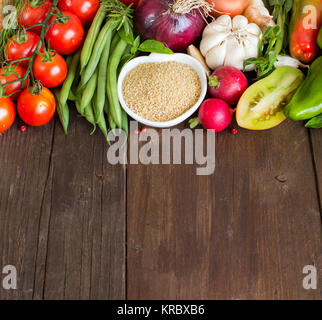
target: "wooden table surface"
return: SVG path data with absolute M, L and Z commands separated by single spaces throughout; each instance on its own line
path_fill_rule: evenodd
M 28 128 L 27 132 L 19 132 L 18 123 L 0 139 L 0 268 L 10 264 L 16 266 L 18 277 L 18 290 L 4 290 L 0 284 L 0 299 L 318 299 L 322 299 L 321 267 L 322 130 L 306 130 L 301 123 L 287 121 L 278 127 L 265 132 L 253 132 L 240 129 L 235 137 L 228 131 L 216 135 L 216 172 L 210 176 L 196 176 L 194 165 L 145 165 L 113 166 L 108 163 L 106 157 L 107 146 L 100 131 L 89 137 L 90 129 L 86 122 L 73 113 L 69 134 L 65 136 L 57 118 L 48 125 L 40 128 Z M 302 285 L 304 265 L 316 265 L 319 280 L 317 290 L 305 290 Z

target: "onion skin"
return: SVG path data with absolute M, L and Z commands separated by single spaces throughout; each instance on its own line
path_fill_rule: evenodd
M 171 7 L 173 1 L 169 0 L 141 0 L 136 11 L 135 20 L 135 27 L 137 32 L 144 40 L 149 39 L 154 39 L 163 42 L 163 44 L 172 50 L 182 52 L 190 45 L 200 38 L 206 23 L 199 11 L 195 9 L 186 14 L 179 14 L 174 12 Z
M 248 0 L 207 0 L 207 2 L 209 2 L 213 9 L 213 14 L 217 17 L 224 14 L 230 15 L 232 17 L 242 14 L 246 8 L 248 4 Z

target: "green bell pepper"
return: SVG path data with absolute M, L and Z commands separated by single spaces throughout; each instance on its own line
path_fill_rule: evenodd
M 310 128 L 315 128 L 313 129 L 322 128 L 322 114 L 320 115 L 315 117 L 311 119 L 311 120 L 306 123 L 305 127 Z
M 322 92 L 321 88 L 322 80 L 322 56 L 314 61 L 309 70 L 308 75 L 284 110 L 284 114 L 289 118 L 293 120 L 303 120 L 310 119 L 322 113 Z
M 321 27 L 318 35 L 317 42 L 320 48 L 322 49 L 322 27 Z

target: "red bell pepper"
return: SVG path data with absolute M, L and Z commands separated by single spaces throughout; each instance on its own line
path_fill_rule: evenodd
M 317 38 L 319 30 L 321 26 L 322 22 L 322 0 L 294 0 L 292 16 L 290 26 L 290 52 L 293 57 L 305 63 L 311 62 L 316 56 L 318 52 Z

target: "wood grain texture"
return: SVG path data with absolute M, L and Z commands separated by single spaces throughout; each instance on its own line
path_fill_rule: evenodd
M 125 167 L 108 165 L 106 158 L 107 144 L 98 130 L 93 136 L 89 135 L 91 129 L 84 119 L 77 118 L 73 111 L 72 122 L 68 136 L 64 135 L 58 120 L 55 126 L 53 138 L 43 136 L 48 128 L 43 129 L 37 138 L 49 141 L 45 151 L 41 149 L 42 153 L 39 157 L 45 161 L 46 152 L 48 152 L 47 160 L 43 167 L 35 163 L 38 141 L 29 144 L 22 149 L 29 149 L 30 155 L 23 167 L 27 175 L 25 181 L 29 186 L 28 193 L 22 195 L 15 193 L 12 206 L 8 206 L 5 216 L 1 218 L 1 225 L 5 229 L 7 224 L 16 222 L 10 216 L 23 197 L 32 197 L 26 207 L 36 225 L 28 232 L 28 236 L 34 239 L 30 246 L 21 248 L 14 244 L 12 249 L 20 260 L 24 256 L 32 260 L 32 267 L 23 266 L 18 270 L 29 275 L 30 279 L 27 288 L 24 283 L 19 282 L 20 290 L 28 290 L 28 298 L 41 299 L 125 299 Z M 11 162 L 15 153 L 6 153 L 9 169 L 15 172 L 15 165 Z M 6 254 L 2 254 L 3 263 L 8 264 Z M 28 132 L 28 136 L 37 139 L 33 132 Z M 8 142 L 17 138 L 8 136 Z M 12 179 L 12 175 L 6 177 L 9 183 Z M 19 233 L 13 232 L 11 237 L 16 237 Z M 42 181 L 33 181 L 33 176 Z M 8 245 L 8 240 L 4 239 L 4 243 Z M 35 198 L 38 192 L 40 198 Z M 7 194 L 3 194 L 4 200 Z
M 42 214 L 42 208 L 44 201 L 43 195 L 48 181 L 48 171 L 51 155 L 54 123 L 41 128 L 34 128 L 32 133 L 28 131 L 23 133 L 18 130 L 18 120 L 14 127 L 4 135 L 0 137 L 0 168 L 1 168 L 0 179 L 0 271 L 6 265 L 14 265 L 17 269 L 19 290 L 2 290 L 2 281 L 1 279 L 0 292 L 0 299 L 31 299 L 33 295 L 34 280 L 36 269 L 36 250 L 39 239 L 39 224 Z
M 316 181 L 319 194 L 320 205 L 321 217 L 321 222 L 322 220 L 322 130 L 320 129 L 310 129 L 310 135 L 312 146 L 312 156 L 316 174 Z
M 216 170 L 214 175 L 206 177 L 195 176 L 195 166 L 129 166 L 128 171 L 127 221 L 128 237 L 128 299 L 321 299 L 321 290 L 305 291 L 302 286 L 302 268 L 311 263 L 321 268 L 321 230 L 319 206 L 308 134 L 301 124 L 288 122 L 267 132 L 253 132 L 240 130 L 236 137 L 228 131 L 217 135 L 216 154 Z

